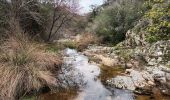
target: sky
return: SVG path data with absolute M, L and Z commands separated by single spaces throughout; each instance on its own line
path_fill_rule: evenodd
M 80 0 L 80 7 L 81 5 L 80 13 L 82 14 L 90 12 L 90 5 L 101 5 L 103 2 L 103 0 Z

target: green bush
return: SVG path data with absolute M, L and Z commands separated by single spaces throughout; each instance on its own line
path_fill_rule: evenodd
M 153 40 L 154 38 L 154 41 L 163 40 L 165 40 L 170 39 L 170 2 L 167 0 L 152 0 L 148 3 L 148 1 L 145 3 L 148 4 L 150 4 L 151 8 L 145 15 L 145 18 L 149 19 L 150 21 L 151 19 L 151 23 L 147 26 L 147 32 L 151 33 L 151 34 L 149 38 Z
M 105 8 L 104 9 L 98 16 L 96 16 L 91 27 L 90 31 L 94 32 L 100 36 L 102 36 L 104 42 L 109 42 L 115 44 L 116 44 L 124 40 L 125 38 L 125 33 L 134 26 L 136 21 L 137 21 L 144 15 L 146 8 L 147 7 L 143 6 L 144 1 L 142 0 L 121 0 L 120 2 L 118 1 L 112 2 L 114 3 L 110 5 Z

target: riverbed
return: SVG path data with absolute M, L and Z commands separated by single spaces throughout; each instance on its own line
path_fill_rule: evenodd
M 109 87 L 106 85 L 105 86 L 105 82 L 107 79 L 115 77 L 117 75 L 119 75 L 125 71 L 121 66 L 110 67 L 106 66 L 102 66 L 95 64 L 89 63 L 89 61 L 88 57 L 84 56 L 83 54 L 79 53 L 75 50 L 71 49 L 66 49 L 65 51 L 65 55 L 64 60 L 66 65 L 69 65 L 76 69 L 75 71 L 77 71 L 83 75 L 82 80 L 87 84 L 80 86 L 80 88 L 79 89 L 71 90 L 66 90 L 55 93 L 46 93 L 39 96 L 39 99 L 42 100 L 170 100 L 170 98 L 166 97 L 163 96 L 158 93 L 159 94 L 155 96 L 145 95 L 137 95 L 135 94 L 131 91 L 127 90 L 123 90 Z M 74 75 L 75 79 L 81 78 Z

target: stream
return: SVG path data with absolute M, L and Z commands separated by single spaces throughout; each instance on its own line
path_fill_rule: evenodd
M 77 71 L 83 75 L 83 81 L 86 82 L 85 86 L 80 87 L 78 90 L 70 91 L 66 91 L 55 93 L 49 93 L 43 94 L 40 96 L 40 100 L 153 100 L 155 99 L 150 99 L 150 96 L 135 95 L 133 92 L 127 90 L 123 90 L 109 87 L 105 86 L 102 80 L 115 76 L 123 71 L 122 69 L 116 68 L 118 69 L 112 68 L 105 68 L 100 67 L 95 64 L 93 64 L 89 63 L 89 61 L 88 57 L 85 56 L 75 50 L 71 49 L 66 49 L 65 52 L 66 56 L 64 58 L 65 63 L 74 67 L 76 70 Z M 79 78 L 76 75 L 75 74 L 75 79 Z

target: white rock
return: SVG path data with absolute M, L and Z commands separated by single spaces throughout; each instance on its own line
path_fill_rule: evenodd
M 158 56 L 160 56 L 164 54 L 160 51 L 158 52 L 157 53 Z
M 126 73 L 129 73 L 129 77 L 128 75 L 126 76 L 118 76 L 112 79 L 112 82 L 111 81 L 107 81 L 112 83 L 111 84 L 113 84 L 115 87 L 125 89 L 131 90 L 135 90 L 136 88 L 140 88 L 142 89 L 146 86 L 147 87 L 155 85 L 154 82 L 154 78 L 153 80 L 152 74 L 150 74 L 146 71 L 142 71 L 140 72 L 132 69 L 128 69 L 127 68 Z
M 115 87 L 123 89 L 134 90 L 135 90 L 135 86 L 131 78 L 127 76 L 118 76 L 113 79 L 113 83 L 115 86 Z

